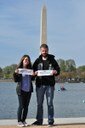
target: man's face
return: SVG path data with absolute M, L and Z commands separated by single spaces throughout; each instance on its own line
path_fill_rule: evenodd
M 48 51 L 48 49 L 47 48 L 43 48 L 43 46 L 40 50 L 41 54 L 43 57 L 47 57 Z

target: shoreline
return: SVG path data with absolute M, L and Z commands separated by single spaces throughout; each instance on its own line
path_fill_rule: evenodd
M 0 82 L 15 82 L 11 79 L 0 79 Z
M 14 82 L 14 80 L 12 79 L 0 79 L 0 82 Z M 55 82 L 58 83 L 62 84 L 69 83 L 69 84 L 72 83 L 81 83 L 81 82 Z M 83 83 L 85 82 L 82 82 L 82 84 Z

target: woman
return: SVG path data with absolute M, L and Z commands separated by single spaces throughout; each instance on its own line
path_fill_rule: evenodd
M 21 59 L 19 65 L 18 65 L 16 70 L 15 71 L 13 75 L 15 83 L 16 81 L 17 83 L 16 91 L 18 96 L 19 105 L 17 113 L 18 122 L 18 126 L 22 127 L 27 126 L 26 119 L 28 111 L 29 101 L 30 103 L 31 94 L 33 90 L 32 81 L 32 77 L 31 75 L 19 74 L 19 68 L 22 69 L 32 69 L 31 61 L 29 56 L 28 55 L 24 55 Z

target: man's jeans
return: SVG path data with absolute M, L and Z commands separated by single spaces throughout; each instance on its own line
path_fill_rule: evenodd
M 53 105 L 54 91 L 54 87 L 53 86 L 49 86 L 43 85 L 39 87 L 36 87 L 37 102 L 37 114 L 36 119 L 39 121 L 43 122 L 43 108 L 44 94 L 46 94 L 47 103 L 48 111 L 48 123 L 51 123 L 49 122 L 53 123 L 54 121 L 54 109 Z

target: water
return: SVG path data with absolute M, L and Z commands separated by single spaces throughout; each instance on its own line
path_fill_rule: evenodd
M 54 101 L 55 115 L 56 119 L 57 117 L 60 118 L 77 117 L 84 117 L 85 115 L 85 84 L 83 83 L 67 84 L 69 83 L 64 84 L 66 89 L 68 90 L 64 91 L 60 91 L 60 86 L 63 84 L 59 84 L 57 83 L 55 87 L 55 94 Z M 17 98 L 16 91 L 16 83 L 12 82 L 1 82 L 0 85 L 0 119 L 16 119 L 17 117 L 18 100 Z M 31 118 L 36 118 L 36 113 L 37 107 L 36 109 L 37 103 L 36 105 L 36 100 L 35 85 L 34 87 L 34 91 L 32 95 L 30 104 L 29 108 L 28 117 Z M 44 105 L 44 118 L 47 117 L 47 109 L 46 100 L 45 98 Z

